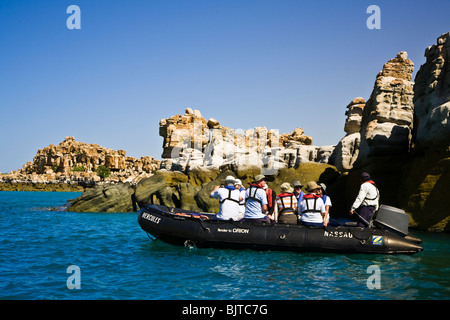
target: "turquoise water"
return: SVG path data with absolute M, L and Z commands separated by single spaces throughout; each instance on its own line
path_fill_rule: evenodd
M 223 299 L 255 300 L 330 299 L 450 299 L 450 235 L 414 232 L 413 235 L 423 239 L 424 251 L 415 255 L 345 255 L 339 254 L 242 251 L 192 248 L 171 246 L 160 241 L 151 241 L 137 223 L 137 213 L 79 213 L 50 211 L 49 208 L 62 205 L 69 199 L 77 197 L 80 193 L 34 192 L 0 192 L 0 299 Z M 68 277 L 79 276 L 69 284 L 79 284 L 79 289 L 69 289 L 67 283 Z M 79 266 L 79 273 L 66 272 L 70 265 Z M 367 284 L 369 278 L 371 284 L 378 283 L 380 288 L 370 289 Z M 369 272 L 371 265 L 379 269 L 379 274 Z

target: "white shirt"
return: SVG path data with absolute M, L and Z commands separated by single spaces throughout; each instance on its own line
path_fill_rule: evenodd
M 239 211 L 240 209 L 241 218 L 243 218 L 245 213 L 245 202 L 246 190 L 244 189 L 243 188 L 240 192 L 240 197 L 244 200 L 240 201 L 239 209 L 240 207 Z
M 327 195 L 326 198 L 325 202 L 325 206 L 330 206 L 331 207 L 332 206 L 330 197 Z
M 246 197 L 245 218 L 254 219 L 264 218 L 266 216 L 262 212 L 262 205 L 268 205 L 266 192 L 261 188 L 257 188 L 251 185 L 246 191 Z M 255 197 L 258 201 L 251 198 L 251 197 Z M 251 196 L 250 194 L 251 191 Z
M 330 208 L 332 205 L 331 200 L 329 196 L 327 195 L 326 194 L 326 199 L 324 205 L 325 203 L 325 207 L 329 206 Z M 325 217 L 324 218 L 324 222 L 329 222 L 330 215 L 328 211 L 328 215 Z M 323 196 L 322 199 L 323 201 Z
M 240 207 L 239 203 L 240 199 L 240 191 L 236 189 L 231 190 L 231 198 L 237 201 L 226 200 L 230 194 L 229 190 L 225 188 L 220 188 L 210 194 L 212 198 L 219 199 L 220 203 L 220 208 L 219 213 L 215 216 L 219 219 L 224 220 L 234 219 L 232 220 L 237 221 L 243 217 L 240 211 Z
M 309 199 L 303 198 L 300 203 L 299 210 L 299 214 L 301 214 L 301 220 L 305 222 L 314 223 L 323 223 L 323 218 L 322 214 L 325 214 L 326 210 L 325 205 L 322 199 L 323 198 Z M 304 212 L 310 209 L 318 210 L 321 212 Z
M 378 210 L 379 204 L 379 192 L 377 188 L 371 183 L 365 182 L 366 183 L 362 183 L 358 194 L 351 208 L 353 210 L 355 210 L 361 206 L 375 206 L 375 210 Z

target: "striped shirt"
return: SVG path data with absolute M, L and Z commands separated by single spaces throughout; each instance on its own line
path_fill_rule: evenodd
M 283 194 L 279 194 L 276 199 L 276 202 L 278 206 L 278 211 L 280 214 L 291 213 L 297 213 L 298 211 L 298 201 L 295 195 L 293 194 L 289 194 L 285 193 Z

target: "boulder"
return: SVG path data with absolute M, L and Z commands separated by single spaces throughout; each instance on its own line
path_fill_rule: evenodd
M 176 193 L 176 188 L 180 183 L 184 183 L 188 181 L 188 176 L 180 172 L 174 171 L 160 170 L 150 177 L 142 180 L 135 186 L 135 198 L 138 205 L 142 207 L 148 204 L 159 204 L 177 208 L 180 204 L 180 201 Z
M 270 179 L 268 183 L 269 187 L 273 189 L 277 194 L 281 192 L 280 185 L 286 182 L 291 183 L 295 181 L 299 181 L 303 184 L 306 185 L 307 182 L 312 181 L 320 181 L 326 184 L 330 184 L 336 179 L 339 174 L 338 170 L 333 166 L 328 164 L 318 163 L 302 163 L 296 168 L 286 168 L 279 171 L 279 173 L 274 176 Z
M 178 183 L 177 188 L 177 189 L 179 196 L 179 208 L 196 212 L 201 211 L 197 204 L 195 197 L 201 188 L 198 187 L 196 188 L 191 184 L 187 182 L 182 182 L 184 183 Z
M 162 174 L 156 174 L 151 177 L 142 180 L 136 185 L 135 190 L 135 198 L 138 205 L 142 207 L 148 204 L 154 203 L 154 195 L 159 195 L 159 200 L 168 198 L 164 192 L 167 186 L 166 180 Z
M 212 169 L 203 167 L 201 168 L 196 168 L 194 169 L 189 171 L 187 175 L 189 183 L 195 187 L 201 187 L 210 182 L 214 180 L 220 174 L 220 170 L 218 169 Z
M 79 197 L 72 201 L 70 205 L 65 211 L 80 212 L 130 212 L 135 210 L 136 206 L 134 202 L 134 188 L 128 183 L 120 183 L 116 184 L 107 184 L 99 185 L 86 191 Z

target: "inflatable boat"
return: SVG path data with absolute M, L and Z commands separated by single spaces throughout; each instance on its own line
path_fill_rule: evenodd
M 214 214 L 193 212 L 176 208 L 157 205 L 148 205 L 141 209 L 138 216 L 138 222 L 143 230 L 152 237 L 172 244 L 184 246 L 194 246 L 200 248 L 222 248 L 268 250 L 279 250 L 303 252 L 309 251 L 326 252 L 354 253 L 397 254 L 412 254 L 422 251 L 421 240 L 408 235 L 409 216 L 393 207 L 381 206 L 374 223 L 368 228 L 362 228 L 345 224 L 332 227 L 313 228 L 300 225 L 293 225 L 247 221 L 217 220 Z

